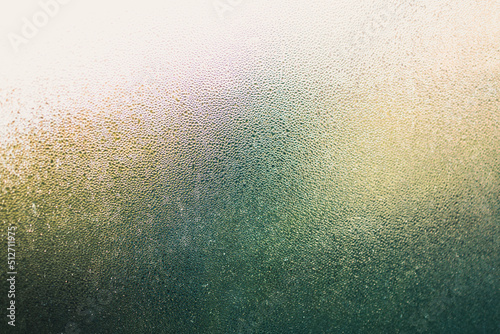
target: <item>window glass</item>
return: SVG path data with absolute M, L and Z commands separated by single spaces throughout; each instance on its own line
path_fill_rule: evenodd
M 500 101 L 500 1 L 371 0 L 354 1 L 256 0 L 86 1 L 43 0 L 1 4 L 0 125 L 0 228 L 2 333 L 495 333 L 500 331 Z

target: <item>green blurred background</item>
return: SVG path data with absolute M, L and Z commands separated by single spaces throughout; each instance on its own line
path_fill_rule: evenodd
M 27 45 L 1 83 L 0 192 L 1 238 L 6 240 L 7 225 L 17 225 L 16 329 L 1 323 L 2 333 L 496 333 L 500 332 L 500 224 L 500 48 L 499 3 L 423 3 L 298 1 L 273 3 L 249 1 L 183 2 L 173 13 L 167 5 L 135 5 L 153 18 L 128 25 L 119 13 L 140 17 L 129 3 L 109 7 L 118 13 L 102 11 L 90 23 L 102 38 L 91 45 L 92 38 L 70 31 L 69 39 L 83 42 L 65 53 L 56 31 Z M 96 5 L 73 3 L 57 15 L 46 29 L 64 29 L 64 15 L 75 21 Z M 94 26 L 102 16 L 126 30 L 116 34 Z M 7 307 L 8 284 L 2 279 L 2 309 Z M 0 254 L 7 254 L 6 242 L 0 244 Z M 38 50 L 57 50 L 45 55 Z

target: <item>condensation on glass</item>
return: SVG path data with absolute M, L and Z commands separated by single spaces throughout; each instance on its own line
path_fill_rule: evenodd
M 4 39 L 4 64 L 0 68 L 0 215 L 2 240 L 7 240 L 7 226 L 16 226 L 17 311 L 15 328 L 26 333 L 458 333 L 494 333 L 500 331 L 499 279 L 500 249 L 500 7 L 499 1 L 298 1 L 226 0 L 151 2 L 57 2 L 53 0 L 13 10 L 5 36 L 12 33 L 26 40 Z M 2 258 L 6 258 L 8 243 L 1 241 Z M 1 326 L 10 330 L 3 310 Z

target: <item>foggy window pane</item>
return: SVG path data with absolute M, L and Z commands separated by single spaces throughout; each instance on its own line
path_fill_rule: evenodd
M 167 1 L 27 0 L 0 4 L 0 175 L 1 333 L 417 333 L 500 333 L 500 45 L 500 1 L 370 0 L 363 1 L 291 0 L 173 0 Z

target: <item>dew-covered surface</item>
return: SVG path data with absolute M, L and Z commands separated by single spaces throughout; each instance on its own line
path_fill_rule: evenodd
M 17 328 L 1 323 L 3 333 L 162 333 L 499 333 L 500 321 L 500 9 L 498 2 L 371 2 L 292 1 L 274 3 L 236 0 L 222 19 L 210 2 L 188 2 L 205 21 L 196 24 L 179 19 L 165 28 L 157 18 L 137 26 L 138 36 L 125 33 L 94 53 L 63 64 L 63 59 L 53 59 L 52 66 L 17 80 L 1 80 L 0 209 L 2 241 L 10 224 L 17 225 Z M 4 311 L 8 287 L 4 280 L 1 294 Z M 1 254 L 7 254 L 6 242 L 0 243 Z

